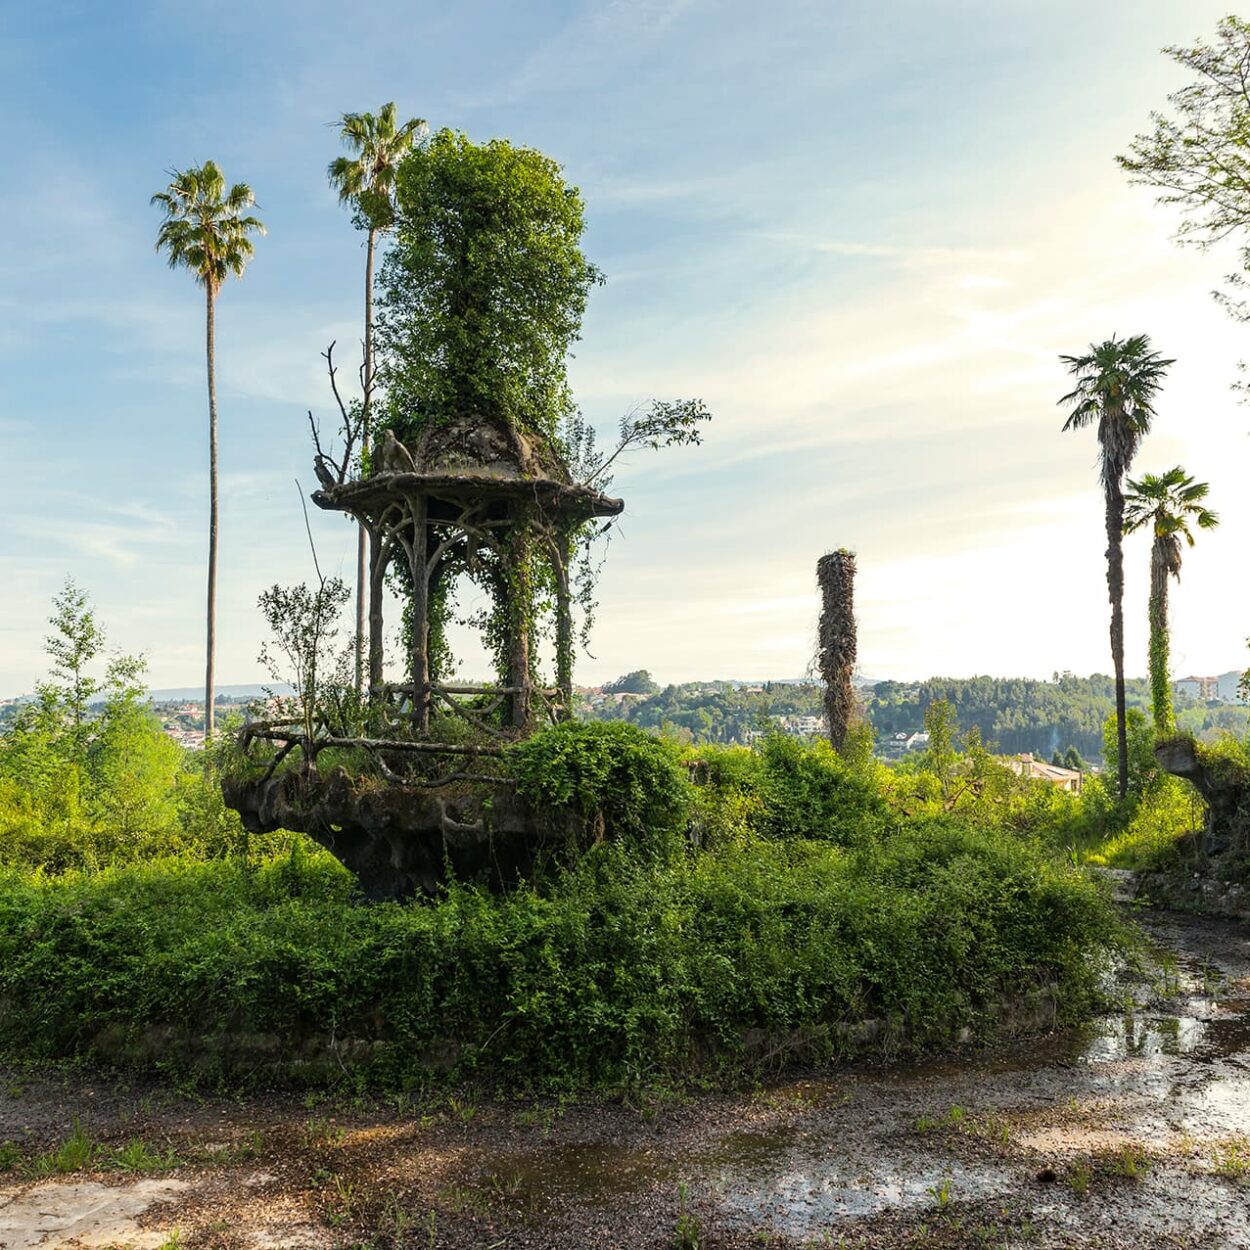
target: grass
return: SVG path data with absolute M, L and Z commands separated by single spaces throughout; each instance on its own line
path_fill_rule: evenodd
M 161 1151 L 140 1139 L 132 1139 L 120 1147 L 110 1147 L 92 1138 L 76 1117 L 68 1137 L 56 1147 L 28 1157 L 10 1141 L 0 1146 L 0 1170 L 17 1171 L 28 1177 L 38 1179 L 87 1171 L 123 1171 L 133 1173 L 146 1173 L 168 1171 L 178 1166 L 181 1160 L 173 1150 Z
M 1012 1137 L 1009 1120 L 993 1112 L 974 1113 L 956 1104 L 940 1115 L 924 1115 L 915 1120 L 915 1131 L 922 1134 L 943 1131 L 952 1131 L 968 1136 L 1007 1145 Z
M 1239 1136 L 1226 1139 L 1215 1146 L 1211 1153 L 1212 1167 L 1216 1174 L 1231 1180 L 1244 1180 L 1250 1177 L 1250 1139 L 1243 1136 Z

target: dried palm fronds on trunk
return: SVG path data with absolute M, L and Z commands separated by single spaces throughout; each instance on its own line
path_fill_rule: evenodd
M 855 700 L 852 680 L 857 654 L 857 637 L 854 606 L 855 555 L 848 550 L 840 549 L 822 557 L 817 564 L 817 579 L 822 598 L 822 609 L 819 628 L 817 663 L 825 686 L 824 700 L 830 740 L 835 749 L 841 750 L 855 710 Z

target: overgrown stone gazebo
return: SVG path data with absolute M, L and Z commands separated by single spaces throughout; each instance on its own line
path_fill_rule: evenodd
M 367 894 L 378 899 L 434 890 L 449 864 L 457 876 L 503 880 L 526 868 L 542 845 L 567 837 L 569 831 L 540 825 L 498 765 L 508 746 L 540 725 L 569 717 L 572 704 L 573 609 L 570 566 L 578 535 L 588 523 L 620 514 L 624 502 L 573 481 L 557 450 L 537 435 L 521 432 L 503 418 L 468 415 L 427 426 L 410 446 L 386 430 L 372 452 L 372 472 L 353 479 L 330 473 L 319 453 L 317 507 L 349 514 L 365 528 L 370 538 L 368 694 L 360 733 L 347 733 L 323 720 L 310 737 L 306 723 L 263 721 L 245 727 L 240 736 L 244 757 L 264 743 L 272 754 L 222 782 L 226 798 L 253 832 L 287 828 L 307 832 L 357 873 Z M 484 625 L 499 668 L 497 684 L 455 684 L 439 671 L 448 595 L 461 573 L 488 590 L 493 605 Z M 388 572 L 405 600 L 406 681 L 386 682 L 383 669 L 384 607 Z M 545 687 L 535 679 L 535 599 L 540 578 L 553 604 L 557 684 Z M 327 772 L 316 764 L 326 751 L 331 758 L 364 760 L 369 767 L 357 774 L 339 762 Z
M 440 707 L 464 715 L 464 696 L 484 696 L 508 701 L 507 724 L 519 733 L 530 729 L 544 710 L 555 718 L 567 715 L 572 696 L 570 559 L 573 533 L 589 519 L 619 515 L 624 502 L 572 482 L 555 452 L 534 436 L 523 434 L 503 419 L 472 417 L 428 426 L 411 450 L 386 430 L 379 448 L 377 471 L 368 477 L 324 487 L 311 497 L 320 508 L 350 513 L 370 534 L 369 687 L 403 712 L 419 736 L 428 734 L 431 714 Z M 486 581 L 506 632 L 506 682 L 498 687 L 451 685 L 430 679 L 430 606 L 438 589 L 464 570 Z M 533 558 L 547 560 L 555 577 L 557 687 L 543 690 L 532 679 L 529 567 Z M 388 685 L 383 682 L 383 591 L 387 571 L 398 558 L 404 562 L 410 593 L 408 684 Z

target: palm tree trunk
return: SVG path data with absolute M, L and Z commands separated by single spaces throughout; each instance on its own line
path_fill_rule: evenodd
M 853 603 L 854 582 L 856 567 L 854 553 L 841 549 L 821 557 L 817 565 L 817 581 L 822 595 L 822 608 L 819 627 L 818 652 L 819 665 L 825 688 L 824 701 L 830 741 L 835 750 L 842 752 L 855 708 L 853 676 L 857 653 L 857 635 Z
M 1123 554 L 1122 545 L 1124 502 L 1119 478 L 1106 484 L 1107 579 L 1111 612 L 1110 637 L 1114 670 L 1117 732 L 1118 776 L 1118 793 L 1121 800 L 1127 797 L 1128 783 L 1128 763 L 1124 659 L 1123 586 Z
M 1169 683 L 1168 588 L 1169 572 L 1165 553 L 1156 542 L 1152 549 L 1149 621 L 1150 629 L 1149 656 L 1153 711 L 1156 736 L 1171 733 L 1174 728 L 1174 717 Z
M 206 741 L 211 738 L 214 730 L 215 668 L 215 609 L 218 535 L 218 428 L 215 374 L 215 288 L 209 281 L 206 285 L 206 349 L 210 439 L 210 503 L 206 625 L 205 718 Z
M 374 266 L 377 233 L 376 229 L 369 229 L 367 240 L 365 292 L 364 376 L 365 394 L 361 433 L 361 451 L 365 451 L 369 446 L 370 428 L 370 408 L 374 373 L 373 356 L 374 308 L 373 306 Z M 368 581 L 368 535 L 364 526 L 360 524 L 358 534 L 357 566 L 355 673 L 357 692 L 363 691 L 364 659 L 367 647 L 366 592 Z

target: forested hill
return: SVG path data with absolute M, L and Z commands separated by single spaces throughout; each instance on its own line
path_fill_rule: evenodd
M 922 683 L 881 682 L 860 689 L 861 700 L 878 736 L 922 729 L 925 709 L 939 697 L 951 702 L 962 731 L 976 725 L 987 743 L 1003 753 L 1031 752 L 1049 757 L 1072 746 L 1086 759 L 1098 760 L 1102 753 L 1104 723 L 1114 708 L 1114 688 L 1111 676 L 1078 677 L 1065 673 L 1050 681 L 1008 678 L 931 679 Z M 594 718 L 628 720 L 646 728 L 661 729 L 692 741 L 734 742 L 747 740 L 750 731 L 768 728 L 773 717 L 822 714 L 820 686 L 772 683 L 749 686 L 726 682 L 703 682 L 672 686 L 650 693 L 618 693 L 585 709 Z M 1250 709 L 1228 704 L 1209 704 L 1177 693 L 1175 697 L 1179 727 L 1207 738 L 1225 730 L 1244 737 L 1250 727 Z M 1128 682 L 1128 705 L 1148 710 L 1149 694 L 1145 679 Z
M 914 729 L 922 723 L 925 707 L 943 697 L 953 705 L 961 730 L 976 725 L 985 740 L 1004 753 L 1031 752 L 1048 756 L 1073 746 L 1085 759 L 1098 759 L 1102 753 L 1104 723 L 1114 710 L 1114 684 L 1111 676 L 1098 674 L 1085 678 L 1063 673 L 1051 681 L 986 677 L 963 679 L 931 679 L 918 685 L 884 681 L 871 688 L 866 706 L 878 735 Z M 1205 737 L 1225 730 L 1244 735 L 1250 716 L 1249 709 L 1227 704 L 1211 704 L 1178 694 L 1174 696 L 1179 727 Z M 1127 705 L 1149 712 L 1150 696 L 1145 678 L 1127 682 Z

